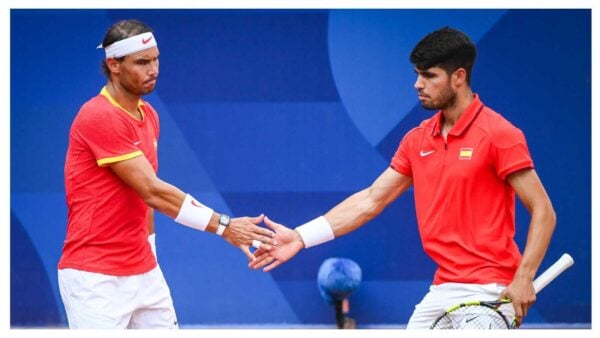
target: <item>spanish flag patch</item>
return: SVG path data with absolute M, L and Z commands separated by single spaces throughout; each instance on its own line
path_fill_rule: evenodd
M 470 160 L 472 157 L 473 152 L 473 148 L 461 148 L 459 154 L 459 160 Z

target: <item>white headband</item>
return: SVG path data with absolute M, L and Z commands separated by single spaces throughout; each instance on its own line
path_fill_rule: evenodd
M 115 42 L 107 47 L 104 47 L 106 58 L 119 58 L 128 55 L 153 47 L 157 46 L 156 40 L 151 32 L 147 32 Z M 103 48 L 101 43 L 97 48 L 98 49 Z

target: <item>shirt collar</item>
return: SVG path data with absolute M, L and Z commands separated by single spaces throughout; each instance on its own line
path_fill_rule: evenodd
M 484 106 L 480 100 L 478 94 L 474 94 L 473 100 L 467 108 L 460 117 L 459 119 L 449 132 L 448 135 L 458 136 L 462 134 L 467 128 L 475 119 Z M 441 120 L 443 116 L 441 110 L 435 114 L 432 136 L 436 136 L 441 134 L 441 127 L 442 125 Z
M 128 113 L 129 115 L 129 112 L 125 109 L 111 96 L 106 87 L 107 86 L 104 86 L 99 94 L 107 98 L 112 105 Z M 140 98 L 138 102 L 138 107 L 140 107 L 144 105 L 143 101 Z

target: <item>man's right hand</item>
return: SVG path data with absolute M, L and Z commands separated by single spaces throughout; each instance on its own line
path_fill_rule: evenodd
M 296 255 L 300 250 L 304 248 L 304 244 L 300 235 L 297 231 L 290 229 L 283 225 L 272 221 L 268 217 L 264 217 L 265 224 L 275 232 L 275 244 L 272 248 L 268 250 L 262 247 L 254 253 L 257 258 L 249 263 L 249 267 L 256 270 L 265 267 L 262 271 L 266 272 L 270 271 L 287 261 Z
M 232 218 L 229 224 L 222 235 L 225 240 L 234 246 L 240 248 L 251 261 L 255 261 L 256 257 L 249 249 L 252 245 L 253 241 L 258 241 L 262 243 L 258 249 L 266 251 L 271 250 L 274 243 L 273 238 L 275 234 L 268 229 L 258 226 L 258 225 L 262 223 L 265 217 L 262 215 L 255 217 L 246 217 Z

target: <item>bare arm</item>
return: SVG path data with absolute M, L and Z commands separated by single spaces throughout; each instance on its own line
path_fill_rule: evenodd
M 514 173 L 508 176 L 507 180 L 531 215 L 527 239 L 521 262 L 516 272 L 513 280 L 501 296 L 511 298 L 515 309 L 518 322 L 526 315 L 528 308 L 536 301 L 535 293 L 532 282 L 548 248 L 556 223 L 556 215 L 550 200 L 535 170 L 531 169 L 526 169 Z
M 176 187 L 163 181 L 157 177 L 151 165 L 144 156 L 139 156 L 134 158 L 112 164 L 110 168 L 117 176 L 138 193 L 138 194 L 149 207 L 163 213 L 172 218 L 176 218 L 185 198 L 185 193 Z M 247 217 L 233 218 L 222 236 L 233 245 L 240 248 L 251 260 L 255 257 L 250 253 L 249 247 L 254 239 L 266 244 L 265 248 L 269 249 L 272 242 L 272 231 L 256 226 L 264 220 L 262 216 L 251 218 Z M 208 225 L 206 230 L 215 233 L 218 227 L 219 214 L 214 212 Z M 152 229 L 154 225 L 152 221 Z
M 355 230 L 368 222 L 377 216 L 392 202 L 412 185 L 412 178 L 401 174 L 391 168 L 387 168 L 373 183 L 370 187 L 356 193 L 346 199 L 326 213 L 325 217 L 332 227 L 335 237 L 339 237 Z
M 392 169 L 388 168 L 376 179 L 370 187 L 354 194 L 340 203 L 324 215 L 332 229 L 335 237 L 342 236 L 355 230 L 370 221 L 378 215 L 393 201 L 411 186 L 412 178 L 401 174 Z M 271 251 L 259 250 L 255 253 L 258 259 L 248 265 L 252 268 L 258 269 L 266 266 L 265 272 L 270 271 L 293 257 L 305 246 L 299 233 L 281 224 L 275 223 L 265 216 L 265 223 L 276 232 L 275 238 L 277 245 Z
M 134 158 L 112 164 L 110 168 L 117 176 L 129 186 L 134 189 L 149 207 L 167 215 L 172 218 L 176 217 L 183 202 L 185 197 L 185 193 L 176 187 L 169 184 L 159 179 L 156 175 L 151 165 L 144 156 L 139 156 Z M 211 224 L 212 228 L 216 229 L 216 224 Z

